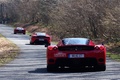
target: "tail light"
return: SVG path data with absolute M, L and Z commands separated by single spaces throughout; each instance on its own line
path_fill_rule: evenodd
M 33 36 L 33 38 L 37 38 L 37 36 Z
M 104 50 L 104 47 L 102 46 L 98 47 L 100 46 L 96 46 L 95 49 L 98 50 Z
M 45 39 L 49 42 L 50 42 L 50 37 L 46 37 Z
M 104 50 L 104 46 L 103 48 L 101 45 L 100 50 Z
M 49 50 L 57 50 L 58 49 L 56 45 L 55 47 L 48 47 Z
M 100 50 L 100 49 L 97 45 L 95 48 L 96 50 Z

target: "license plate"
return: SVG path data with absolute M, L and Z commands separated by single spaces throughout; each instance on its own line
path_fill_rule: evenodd
M 18 30 L 18 32 L 22 32 L 22 30 Z
M 68 58 L 84 58 L 84 54 L 69 54 Z
M 44 39 L 39 39 L 39 41 L 44 41 Z

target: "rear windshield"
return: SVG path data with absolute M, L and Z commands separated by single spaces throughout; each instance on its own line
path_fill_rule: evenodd
M 23 30 L 23 28 L 19 27 L 16 28 L 19 30 Z
M 38 32 L 40 33 L 35 33 L 39 36 L 45 36 L 47 34 L 43 33 Z
M 68 45 L 87 45 L 89 41 L 88 39 L 84 38 L 67 38 L 63 39 L 63 44 Z

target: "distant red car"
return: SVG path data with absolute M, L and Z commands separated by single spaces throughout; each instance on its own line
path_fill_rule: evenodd
M 14 34 L 20 33 L 25 34 L 26 34 L 26 30 L 24 28 L 20 27 L 16 27 L 14 30 Z
M 51 43 L 51 38 L 48 34 L 40 32 L 36 32 L 31 35 L 30 44 L 40 44 L 45 45 L 45 47 L 49 46 Z
M 99 45 L 95 45 L 93 41 L 86 38 L 65 38 L 61 40 L 60 40 L 57 45 L 52 45 L 47 47 L 47 71 L 52 71 L 59 68 L 66 68 L 64 67 L 79 69 L 92 68 L 96 70 L 105 71 L 106 69 L 106 50 L 105 46 L 101 44 Z

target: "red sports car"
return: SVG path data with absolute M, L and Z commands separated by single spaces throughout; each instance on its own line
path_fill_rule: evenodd
M 49 46 L 51 43 L 51 38 L 48 34 L 40 32 L 36 32 L 32 34 L 31 37 L 30 44 L 40 44 L 45 45 L 45 47 Z
M 96 70 L 105 71 L 106 69 L 106 50 L 105 46 L 101 44 L 99 45 L 95 45 L 93 41 L 89 39 L 85 38 L 65 38 L 61 40 L 60 40 L 57 45 L 52 45 L 47 47 L 47 71 L 52 71 L 59 68 L 67 68 L 65 67 L 70 68 L 81 69 L 92 68 Z
M 26 34 L 26 30 L 24 28 L 20 27 L 16 27 L 14 30 L 14 34 L 21 33 Z

